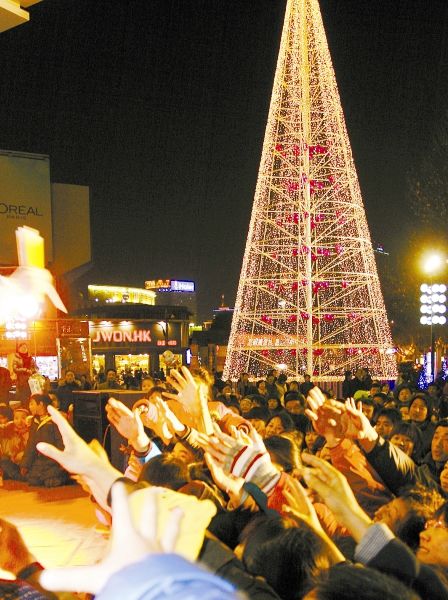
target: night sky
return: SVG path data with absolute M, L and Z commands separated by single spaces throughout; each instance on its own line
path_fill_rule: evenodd
M 144 279 L 159 277 L 194 279 L 198 284 L 200 318 L 207 318 L 222 296 L 233 306 L 245 244 L 280 39 L 286 0 L 45 0 L 31 9 L 31 22 L 0 35 L 0 148 L 51 155 L 52 181 L 90 185 L 94 268 L 79 282 L 143 286 Z M 372 237 L 386 246 L 395 262 L 408 253 L 409 234 L 420 226 L 412 207 L 414 179 L 428 168 L 428 152 L 434 152 L 434 141 L 447 122 L 448 94 L 448 2 L 444 0 L 321 0 L 321 7 Z

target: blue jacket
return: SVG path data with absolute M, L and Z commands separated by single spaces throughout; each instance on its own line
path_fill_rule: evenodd
M 102 591 L 96 595 L 96 600 L 191 600 L 199 598 L 203 600 L 235 600 L 239 597 L 237 592 L 231 584 L 175 554 L 150 555 L 141 561 L 128 566 L 115 573 L 108 581 Z

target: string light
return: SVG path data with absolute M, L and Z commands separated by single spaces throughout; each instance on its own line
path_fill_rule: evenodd
M 396 378 L 396 359 L 389 351 L 393 346 L 373 253 L 372 245 L 319 7 L 318 0 L 288 0 L 257 184 L 226 359 L 224 378 L 237 379 L 243 371 L 260 376 L 281 363 L 287 376 L 296 377 L 306 371 L 319 381 L 341 380 L 345 371 L 359 365 L 368 366 L 373 377 Z

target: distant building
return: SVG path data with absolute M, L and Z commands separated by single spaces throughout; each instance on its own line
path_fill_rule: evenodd
M 153 291 L 156 295 L 156 305 L 177 306 L 184 306 L 189 310 L 192 315 L 193 322 L 197 316 L 197 306 L 196 285 L 194 281 L 187 280 L 163 279 L 145 280 L 145 289 Z
M 88 300 L 91 305 L 95 303 L 104 304 L 128 303 L 133 304 L 155 305 L 156 292 L 155 292 L 140 288 L 115 286 L 109 285 L 88 285 Z

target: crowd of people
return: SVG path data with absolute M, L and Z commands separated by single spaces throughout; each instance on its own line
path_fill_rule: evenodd
M 390 383 L 372 380 L 365 367 L 346 375 L 340 395 L 317 386 L 307 374 L 302 381 L 290 381 L 275 369 L 256 382 L 245 372 L 235 384 L 203 370 L 192 372 L 183 366 L 163 379 L 141 378 L 142 396 L 131 409 L 112 397 L 117 373 L 106 373 L 105 387 L 111 396 L 106 406 L 108 421 L 126 441 L 126 463 L 120 472 L 94 444 L 87 445 L 70 425 L 71 394 L 81 382 L 69 371 L 53 394 L 45 389 L 27 399 L 11 413 L 8 406 L 0 407 L 0 446 L 3 477 L 24 480 L 31 485 L 58 486 L 74 480 L 90 493 L 100 522 L 110 531 L 111 541 L 107 556 L 97 565 L 64 569 L 44 569 L 28 552 L 19 532 L 10 524 L 1 520 L 0 527 L 14 542 L 8 553 L 22 557 L 9 561 L 17 580 L 0 584 L 12 594 L 31 593 L 30 598 L 56 598 L 62 590 L 95 594 L 101 599 L 241 598 L 298 600 L 405 599 L 448 599 L 448 387 L 441 378 L 422 392 L 400 378 L 391 389 Z M 195 552 L 181 541 L 189 527 L 202 537 Z M 213 515 L 202 526 L 198 514 L 206 515 L 211 506 Z M 194 517 L 193 499 L 204 507 Z M 137 496 L 144 502 L 139 512 L 135 510 Z

